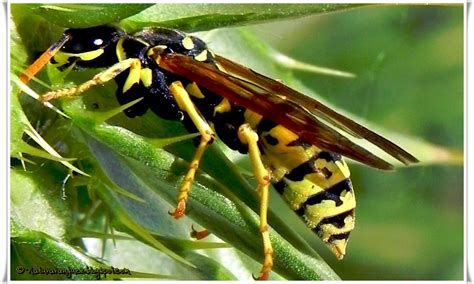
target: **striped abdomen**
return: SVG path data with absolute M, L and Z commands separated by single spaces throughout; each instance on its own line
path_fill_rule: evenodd
M 350 173 L 346 163 L 339 154 L 322 150 L 315 146 L 301 141 L 298 136 L 281 125 L 277 125 L 267 119 L 263 119 L 257 115 L 247 110 L 245 114 L 246 121 L 252 125 L 259 135 L 260 149 L 264 163 L 271 171 L 274 186 L 293 210 L 304 219 L 308 227 L 312 229 L 331 249 L 338 259 L 342 259 L 345 253 L 345 249 L 349 235 L 354 228 L 355 220 L 354 210 L 356 205 L 354 193 L 350 179 Z

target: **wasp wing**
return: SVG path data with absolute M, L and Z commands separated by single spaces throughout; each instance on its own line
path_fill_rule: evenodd
M 405 164 L 417 161 L 414 157 L 388 140 L 347 118 L 330 109 L 318 102 L 293 90 L 281 83 L 259 74 L 243 66 L 218 56 L 215 57 L 218 64 L 225 72 L 210 64 L 197 61 L 187 56 L 173 53 L 161 56 L 159 63 L 160 67 L 170 72 L 195 82 L 201 87 L 209 91 L 226 98 L 230 101 L 266 117 L 270 117 L 273 121 L 291 130 L 305 141 L 326 150 L 332 151 L 360 162 L 379 169 L 388 170 L 393 168 L 391 164 L 376 156 L 347 138 L 334 129 L 325 124 L 317 117 L 318 113 L 322 113 L 321 117 L 329 121 L 333 120 L 363 137 L 370 141 Z
M 300 93 L 277 81 L 267 77 L 241 65 L 231 61 L 223 57 L 216 55 L 216 61 L 229 73 L 242 78 L 251 82 L 256 82 L 268 91 L 285 95 L 294 103 L 303 107 L 315 115 L 321 117 L 331 123 L 356 137 L 364 138 L 380 148 L 404 164 L 409 164 L 419 162 L 416 158 L 392 142 L 363 126 L 337 112 L 316 100 Z

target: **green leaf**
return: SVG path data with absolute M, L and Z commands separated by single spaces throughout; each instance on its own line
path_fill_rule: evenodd
M 40 16 L 52 24 L 63 27 L 72 28 L 81 28 L 90 27 L 118 22 L 119 21 L 124 18 L 129 17 L 153 5 L 149 4 L 90 4 L 86 5 L 78 4 L 39 4 L 35 5 L 28 4 L 15 8 L 23 10 L 24 6 L 29 12 Z
M 48 235 L 43 232 L 25 229 L 13 222 L 12 225 L 18 233 L 12 236 L 11 243 L 12 258 L 11 263 L 11 277 L 15 280 L 109 280 L 127 278 L 142 278 L 171 279 L 166 275 L 144 273 L 133 271 L 125 267 L 116 267 L 105 264 L 98 260 L 85 254 L 80 250 Z
M 105 265 L 86 255 L 74 248 L 40 231 L 21 229 L 11 239 L 11 250 L 12 254 L 11 271 L 12 279 L 17 280 L 65 280 L 69 279 L 80 280 L 97 280 L 96 275 L 87 273 L 77 274 L 69 274 L 67 269 L 85 269 L 88 267 L 93 267 L 97 269 L 101 267 L 105 267 Z M 48 273 L 40 272 L 43 270 L 51 271 L 49 269 L 57 269 Z
M 241 4 L 237 4 L 157 4 L 137 15 L 124 20 L 120 24 L 127 30 L 136 30 L 145 26 L 160 26 L 174 28 L 190 32 L 195 31 L 209 30 L 215 28 L 220 28 L 229 26 L 255 24 L 275 20 L 288 19 L 316 14 L 322 14 L 350 9 L 362 5 L 348 4 Z
M 70 229 L 71 216 L 61 199 L 61 184 L 58 185 L 56 180 L 52 179 L 45 170 L 41 170 L 35 173 L 28 173 L 20 170 L 12 169 L 10 173 L 12 188 L 10 196 L 11 212 L 11 217 L 17 224 L 29 229 L 41 231 L 45 232 L 57 238 L 61 238 L 66 235 L 66 231 Z M 11 235 L 17 235 L 13 231 Z

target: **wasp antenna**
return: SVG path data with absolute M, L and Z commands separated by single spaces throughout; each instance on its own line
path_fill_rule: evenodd
M 48 48 L 38 59 L 25 70 L 26 71 L 19 76 L 20 80 L 25 84 L 41 70 L 51 59 L 62 46 L 69 40 L 70 36 L 67 34 L 63 34 L 59 40 Z

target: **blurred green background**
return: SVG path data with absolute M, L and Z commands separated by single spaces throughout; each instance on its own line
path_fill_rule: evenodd
M 403 133 L 453 149 L 463 151 L 463 8 L 444 6 L 400 6 L 388 5 L 356 9 L 343 12 L 309 17 L 302 19 L 262 25 L 252 28 L 281 52 L 302 61 L 355 73 L 358 78 L 350 79 L 322 76 L 300 72 L 295 75 L 324 98 L 335 105 L 368 121 L 378 124 L 391 131 Z M 320 253 L 342 279 L 463 279 L 463 167 L 458 165 L 427 165 L 422 162 L 419 167 L 399 168 L 394 172 L 381 172 L 355 164 L 351 167 L 358 205 L 357 210 L 357 226 L 350 239 L 346 258 L 342 261 L 336 261 L 326 250 Z M 406 148 L 416 156 L 418 149 Z

